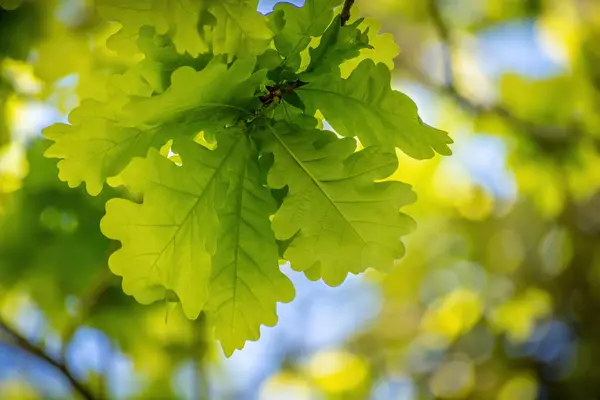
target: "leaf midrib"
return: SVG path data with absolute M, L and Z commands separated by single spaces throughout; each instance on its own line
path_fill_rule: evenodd
M 312 37 L 312 36 L 308 34 L 308 33 L 316 23 L 316 18 L 312 18 L 312 22 L 310 24 L 307 29 L 302 32 L 302 38 L 296 42 L 296 43 L 291 51 L 285 56 L 283 61 L 280 63 L 279 67 L 285 66 L 289 58 L 292 54 L 297 52 L 297 49 L 305 38 L 308 37 Z M 327 9 L 328 9 L 328 7 L 324 7 L 326 8 L 319 10 L 322 12 Z M 313 13 L 312 17 L 313 17 L 318 13 Z M 310 44 L 310 41 L 308 45 L 307 43 L 307 48 Z M 315 11 L 314 9 L 311 11 Z
M 215 169 L 213 174 L 207 183 L 204 190 L 202 192 L 196 199 L 186 215 L 173 234 L 169 240 L 158 254 L 157 258 L 155 260 L 151 266 L 149 272 L 151 273 L 157 265 L 159 260 L 161 259 L 166 249 L 170 246 L 190 217 L 193 213 L 200 201 L 205 195 L 208 189 L 212 184 L 214 180 L 219 174 L 219 173 L 228 160 L 234 152 L 233 151 L 240 142 L 242 135 L 240 135 L 236 142 L 232 143 L 231 147 L 228 153 L 223 157 L 220 165 Z
M 323 194 L 325 196 L 332 206 L 346 222 L 351 228 L 354 232 L 362 241 L 365 245 L 368 243 L 356 229 L 352 224 L 350 219 L 339 209 L 335 201 L 328 193 L 317 178 L 305 167 L 301 160 L 298 159 L 294 153 L 279 136 L 270 124 L 266 123 L 273 135 L 282 147 L 285 149 L 295 162 L 317 187 Z

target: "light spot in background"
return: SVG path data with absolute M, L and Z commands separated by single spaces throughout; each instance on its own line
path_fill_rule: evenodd
M 119 350 L 115 348 L 106 334 L 98 330 L 84 326 L 77 330 L 68 347 L 66 355 L 68 364 L 76 377 L 87 379 L 93 374 L 104 376 L 111 399 L 122 399 L 129 398 L 141 389 L 141 379 L 136 373 L 132 361 Z
M 468 136 L 462 136 L 461 141 L 453 145 L 453 158 L 444 160 L 451 160 L 461 164 L 466 169 L 472 181 L 486 189 L 496 197 L 496 198 L 509 201 L 515 199 L 517 194 L 516 185 L 512 174 L 509 170 L 506 161 L 508 149 L 505 141 L 497 136 L 482 134 L 476 134 Z
M 452 73 L 453 83 L 463 95 L 480 103 L 485 104 L 492 102 L 496 95 L 496 90 L 492 77 L 482 67 L 481 61 L 477 59 L 477 53 L 479 44 L 476 37 L 471 36 L 462 35 L 455 38 L 457 44 L 453 49 L 453 58 Z M 444 57 L 447 47 L 445 44 L 437 40 L 429 43 L 422 52 L 422 56 L 419 67 L 432 81 L 441 86 L 450 84 L 448 80 L 450 76 Z
M 135 368 L 133 363 L 130 359 L 120 352 L 114 352 L 113 351 L 109 370 L 107 371 L 108 385 L 111 399 L 131 399 L 140 389 L 141 385 L 141 381 L 135 372 Z
M 472 329 L 482 316 L 483 306 L 481 299 L 477 294 L 471 291 L 463 289 L 457 289 L 435 302 L 428 308 L 423 317 L 421 327 L 424 332 L 434 335 L 443 337 L 449 340 L 453 340 Z
M 78 313 L 81 308 L 82 304 L 81 300 L 75 296 L 71 295 L 68 295 L 65 300 L 65 307 L 70 316 L 74 316 Z
M 489 12 L 490 4 L 479 0 L 454 0 L 450 1 L 446 0 L 447 1 L 440 1 L 439 4 L 441 11 L 448 21 L 456 28 L 462 27 L 479 22 L 486 17 Z
M 501 275 L 491 275 L 488 279 L 489 282 L 483 295 L 488 306 L 495 306 L 504 303 L 514 295 L 515 290 L 515 286 L 512 280 L 505 276 Z
M 429 382 L 431 392 L 438 398 L 464 398 L 472 391 L 475 383 L 475 369 L 473 363 L 466 357 L 446 362 L 435 372 Z
M 274 375 L 267 380 L 261 388 L 259 398 L 261 400 L 278 400 L 282 399 L 291 400 L 314 400 L 319 398 L 308 382 L 302 377 L 292 372 L 283 371 Z
M 24 147 L 12 141 L 8 146 L 0 149 L 0 193 L 7 193 L 15 191 L 21 188 L 23 178 L 28 174 L 28 163 L 27 161 Z
M 61 78 L 54 83 L 55 86 L 61 88 L 69 88 L 75 90 L 79 82 L 79 78 L 78 74 L 74 73 Z
M 502 387 L 498 395 L 498 400 L 535 400 L 538 396 L 538 386 L 536 380 L 532 377 L 528 375 L 519 375 L 521 376 L 516 376 L 507 381 Z
M 62 348 L 62 340 L 61 336 L 58 332 L 52 331 L 46 331 L 44 335 L 44 348 L 47 354 L 54 358 L 59 359 Z
M 450 293 L 454 290 L 460 288 L 460 282 L 457 275 L 451 270 L 444 268 L 445 269 L 432 270 L 422 282 L 420 289 L 420 298 L 422 302 L 428 304 L 434 301 L 440 297 Z
M 15 329 L 20 332 L 24 336 L 35 343 L 39 343 L 42 339 L 46 328 L 48 324 L 42 312 L 37 305 L 32 302 L 28 297 L 23 297 L 21 302 L 18 305 L 18 311 L 16 314 L 14 325 Z
M 527 344 L 531 353 L 538 359 L 548 364 L 553 363 L 567 365 L 566 360 L 572 353 L 572 340 L 574 335 L 568 325 L 558 320 L 554 320 L 540 325 L 536 329 L 531 339 Z
M 548 293 L 538 288 L 531 287 L 496 308 L 489 313 L 488 318 L 490 325 L 498 331 L 506 333 L 509 341 L 518 343 L 526 341 L 534 331 L 535 327 L 537 321 L 549 315 L 552 310 L 552 299 Z
M 282 0 L 259 0 L 258 5 L 258 11 L 264 14 L 269 13 L 272 11 L 276 3 L 283 2 Z M 285 0 L 285 2 L 293 4 L 297 6 L 301 6 L 304 4 L 305 0 Z
M 19 106 L 15 107 L 11 116 L 12 125 L 11 127 L 13 138 L 17 143 L 26 143 L 41 136 L 42 129 L 56 122 L 60 122 L 64 121 L 64 117 L 52 106 L 40 101 L 29 101 Z
M 69 345 L 67 353 L 67 362 L 74 368 L 74 372 L 79 376 L 83 376 L 88 377 L 90 372 L 99 373 L 103 373 L 109 369 L 111 360 L 114 354 L 112 346 L 109 339 L 105 333 L 89 327 L 81 327 L 76 332 Z
M 34 95 L 39 93 L 42 88 L 42 81 L 35 76 L 33 66 L 29 63 L 7 59 L 3 61 L 2 72 L 8 79 L 17 93 L 25 95 Z
M 496 344 L 495 337 L 486 326 L 479 324 L 463 336 L 457 339 L 456 344 L 456 348 L 460 348 L 462 352 L 466 355 L 476 364 L 482 363 L 492 357 Z
M 40 222 L 45 228 L 53 232 L 58 233 L 70 234 L 75 232 L 79 226 L 79 222 L 76 215 L 71 212 L 62 210 L 51 206 L 44 209 L 40 215 Z
M 205 388 L 198 386 L 202 384 L 199 379 L 197 368 L 194 362 L 190 361 L 177 368 L 171 380 L 171 384 L 173 392 L 179 398 L 194 400 L 197 393 L 204 393 Z
M 16 378 L 14 379 L 10 379 L 4 380 L 0 382 L 0 393 L 2 393 L 3 399 L 10 400 L 38 400 L 40 396 L 39 392 L 35 389 L 31 383 L 24 379 L 20 378 Z
M 435 370 L 444 360 L 446 351 L 445 347 L 438 345 L 440 344 L 444 345 L 447 343 L 434 343 L 431 337 L 424 335 L 417 336 L 407 347 L 406 350 L 398 364 L 408 369 L 408 371 L 419 374 L 431 372 Z
M 553 2 L 549 6 L 536 22 L 536 38 L 547 55 L 558 63 L 568 65 L 573 57 L 576 57 L 580 50 L 582 37 L 581 28 L 581 22 L 576 8 L 581 5 L 569 2 Z
M 317 353 L 312 356 L 306 366 L 308 374 L 317 385 L 326 393 L 335 396 L 356 392 L 366 381 L 369 373 L 366 362 L 359 357 L 349 352 L 342 350 L 325 350 Z
M 535 20 L 515 21 L 501 24 L 483 31 L 478 36 L 479 45 L 475 55 L 478 62 L 487 75 L 497 78 L 502 74 L 509 72 L 517 73 L 532 78 L 546 78 L 564 72 L 565 66 L 547 52 L 546 45 L 542 45 L 539 40 Z
M 487 244 L 485 265 L 490 270 L 498 273 L 509 274 L 517 270 L 521 265 L 525 257 L 525 249 L 522 238 L 515 229 L 498 229 L 492 234 Z
M 568 265 L 573 256 L 573 245 L 570 233 L 567 229 L 560 227 L 555 227 L 548 232 L 544 237 L 538 248 L 538 254 L 541 261 L 543 272 L 549 277 L 554 277 L 561 273 Z
M 63 23 L 68 26 L 75 26 L 79 24 L 82 20 L 85 15 L 85 11 L 87 10 L 90 5 L 88 1 L 82 0 L 60 0 L 59 5 L 56 10 L 55 15 L 57 19 Z
M 389 377 L 381 379 L 380 381 L 374 384 L 371 400 L 375 400 L 417 400 L 417 393 L 413 381 L 407 376 L 405 377 L 399 376 L 397 377 Z

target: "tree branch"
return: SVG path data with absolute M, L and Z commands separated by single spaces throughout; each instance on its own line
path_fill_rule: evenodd
M 438 36 L 442 44 L 442 48 L 443 64 L 445 76 L 444 80 L 446 85 L 454 90 L 455 90 L 455 79 L 453 54 L 454 44 L 454 39 L 450 29 L 443 16 L 438 4 L 438 0 L 428 0 L 428 5 L 429 13 Z
M 345 0 L 343 8 L 341 14 L 341 25 L 344 26 L 348 22 L 351 17 L 351 9 L 353 5 L 355 2 L 355 0 Z
M 578 131 L 576 126 L 570 127 L 563 127 L 552 125 L 541 125 L 521 118 L 515 115 L 507 108 L 499 104 L 487 105 L 479 104 L 460 93 L 456 85 L 454 52 L 455 44 L 452 30 L 442 14 L 437 0 L 428 0 L 429 14 L 442 46 L 442 53 L 444 73 L 444 83 L 440 85 L 427 78 L 420 72 L 415 74 L 419 82 L 452 98 L 466 111 L 476 116 L 487 115 L 495 115 L 501 117 L 514 129 L 527 131 L 547 143 L 563 143 L 572 139 Z
M 485 105 L 477 102 L 460 93 L 455 86 L 436 82 L 421 72 L 403 62 L 402 66 L 418 83 L 443 95 L 453 100 L 465 111 L 474 116 L 494 115 L 501 118 L 514 129 L 526 131 L 531 133 L 535 136 L 549 141 L 562 142 L 568 139 L 573 139 L 569 135 L 575 132 L 575 127 L 572 128 L 553 125 L 543 125 L 524 119 L 513 114 L 509 109 L 502 105 L 498 104 Z
M 51 357 L 40 347 L 28 340 L 13 328 L 8 325 L 5 321 L 0 318 L 0 332 L 5 332 L 13 343 L 24 351 L 42 360 L 56 369 L 69 381 L 73 388 L 83 399 L 90 400 L 95 400 L 95 397 L 87 387 L 76 379 L 66 364 L 56 361 Z

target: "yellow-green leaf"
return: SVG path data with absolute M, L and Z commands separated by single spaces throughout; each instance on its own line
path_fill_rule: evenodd
M 403 247 L 399 239 L 413 229 L 414 221 L 398 211 L 401 206 L 412 203 L 415 197 L 409 186 L 400 182 L 389 181 L 377 183 L 373 181 L 389 177 L 397 167 L 396 154 L 382 153 L 377 147 L 370 147 L 355 153 L 356 143 L 352 138 L 339 139 L 333 134 L 282 120 L 275 125 L 267 124 L 265 133 L 268 149 L 274 154 L 275 160 L 268 176 L 268 184 L 274 188 L 289 186 L 289 192 L 274 217 L 272 226 L 278 240 L 291 240 L 284 254 L 295 270 L 306 271 L 310 278 L 322 278 L 327 284 L 336 285 L 342 283 L 348 273 L 359 273 L 370 267 L 386 270 L 391 267 L 394 259 L 403 253 Z
M 377 145 L 391 151 L 396 146 L 412 158 L 423 159 L 434 157 L 435 152 L 445 155 L 452 154 L 448 146 L 452 141 L 447 133 L 425 124 L 418 115 L 417 106 L 409 97 L 398 91 L 392 90 L 390 84 L 391 78 L 389 69 L 382 63 L 376 64 L 370 60 L 364 60 L 348 79 L 341 79 L 333 74 L 325 75 L 298 89 L 297 92 L 310 111 L 320 110 L 336 132 L 345 137 L 358 137 L 364 146 Z

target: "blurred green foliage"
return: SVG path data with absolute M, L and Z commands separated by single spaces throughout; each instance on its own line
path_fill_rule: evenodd
M 406 257 L 386 276 L 370 270 L 364 278 L 381 288 L 382 306 L 374 322 L 337 347 L 287 357 L 281 368 L 259 383 L 257 393 L 245 393 L 241 398 L 293 398 L 376 399 L 592 399 L 600 396 L 600 373 L 594 363 L 600 356 L 600 240 L 600 3 L 593 0 L 511 0 L 461 1 L 357 0 L 354 12 L 381 21 L 381 33 L 392 33 L 401 47 L 394 72 L 399 84 L 426 94 L 421 110 L 435 115 L 436 125 L 452 133 L 456 156 L 416 162 L 400 154 L 399 178 L 413 185 L 420 199 L 408 210 L 420 227 L 408 240 Z M 222 362 L 201 322 L 193 324 L 168 303 L 143 308 L 122 293 L 118 279 L 110 275 L 105 262 L 116 245 L 101 235 L 98 226 L 107 199 L 116 195 L 116 189 L 94 198 L 57 180 L 55 162 L 41 157 L 48 144 L 35 135 L 18 135 L 26 107 L 40 102 L 64 114 L 86 97 L 106 98 L 107 73 L 121 71 L 137 59 L 135 54 L 120 55 L 107 48 L 105 39 L 119 28 L 101 21 L 88 2 L 0 1 L 0 314 L 6 323 L 17 326 L 19 315 L 33 303 L 48 320 L 38 344 L 44 348 L 58 334 L 65 355 L 81 324 L 101 330 L 131 361 L 144 384 L 133 386 L 131 398 L 174 398 L 177 392 L 170 382 L 175 371 L 189 359 L 197 363 L 198 379 L 208 379 L 209 386 L 228 386 L 202 369 Z M 488 66 L 524 56 L 517 49 L 501 55 L 477 46 L 481 37 L 499 28 L 498 38 L 508 40 L 512 28 L 525 20 L 531 27 L 537 43 L 560 68 L 551 74 L 527 74 L 506 68 L 494 75 Z M 480 175 L 492 167 L 489 152 L 468 145 L 484 137 L 502 157 L 513 192 L 501 194 Z M 0 373 L 2 399 L 48 398 L 41 386 Z M 82 380 L 100 394 L 108 373 Z M 443 60 L 443 44 L 449 48 L 450 59 Z M 0 370 L 11 364 L 0 355 Z M 444 72 L 449 60 L 452 80 Z

